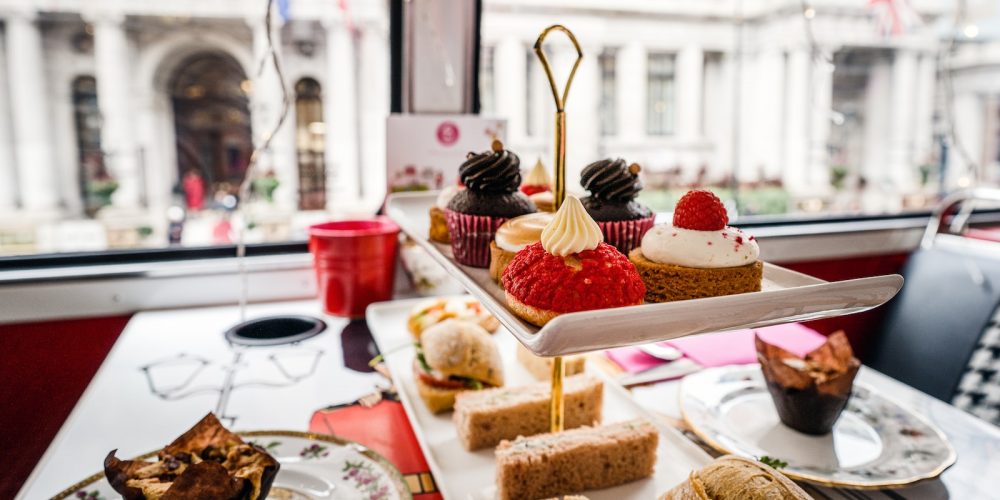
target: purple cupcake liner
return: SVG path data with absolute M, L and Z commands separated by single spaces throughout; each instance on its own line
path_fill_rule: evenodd
M 464 214 L 450 210 L 446 210 L 447 221 L 451 238 L 451 246 L 453 255 L 456 261 L 464 265 L 481 268 L 488 268 L 491 260 L 490 246 L 498 227 L 506 222 L 507 218 Z
M 633 220 L 621 221 L 597 222 L 604 236 L 605 242 L 615 247 L 622 253 L 626 255 L 633 249 L 639 246 L 644 235 L 654 224 L 655 214 L 645 218 Z

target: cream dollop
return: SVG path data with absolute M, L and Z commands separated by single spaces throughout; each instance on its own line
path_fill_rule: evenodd
M 680 228 L 667 224 L 653 226 L 644 236 L 641 243 L 641 253 L 648 259 L 654 262 L 696 268 L 717 268 L 743 266 L 757 261 L 759 256 L 759 247 L 754 238 L 733 227 L 726 227 L 721 230 L 703 231 Z
M 495 235 L 495 242 L 498 247 L 506 251 L 516 253 L 529 245 L 540 241 L 541 234 L 545 227 L 553 220 L 554 214 L 543 212 L 536 212 L 509 219 L 498 228 Z
M 443 210 L 447 207 L 449 203 L 463 188 L 457 185 L 449 185 L 440 192 L 436 200 L 435 205 L 439 208 Z
M 541 186 L 551 186 L 551 180 L 545 168 L 540 159 L 539 159 L 527 175 L 522 182 L 522 185 Z
M 588 214 L 579 200 L 573 196 L 567 196 L 552 220 L 544 229 L 541 234 L 541 244 L 546 251 L 551 254 L 564 257 L 587 250 L 594 250 L 603 240 L 603 235 L 599 226 Z

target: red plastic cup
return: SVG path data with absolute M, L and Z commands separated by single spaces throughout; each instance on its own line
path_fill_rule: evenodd
M 399 227 L 387 217 L 381 216 L 371 219 L 335 221 L 309 226 L 309 248 L 314 257 L 319 296 L 327 313 L 337 316 L 356 318 L 364 317 L 367 306 L 374 302 L 392 299 L 398 243 Z

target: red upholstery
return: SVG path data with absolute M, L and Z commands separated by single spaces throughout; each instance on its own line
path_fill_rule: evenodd
M 13 498 L 56 434 L 128 321 L 129 316 L 0 325 L 0 437 L 0 492 L 0 498 Z M 68 483 L 81 478 L 66 478 Z

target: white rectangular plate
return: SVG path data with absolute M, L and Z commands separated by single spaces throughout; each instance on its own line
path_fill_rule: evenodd
M 764 326 L 832 317 L 860 312 L 879 306 L 893 297 L 902 286 L 903 278 L 897 274 L 830 283 L 765 262 L 762 292 L 562 314 L 541 329 L 523 321 L 507 308 L 503 290 L 491 279 L 487 270 L 460 265 L 453 259 L 450 247 L 428 241 L 429 210 L 436 200 L 436 192 L 392 194 L 387 201 L 387 213 L 411 239 L 423 248 L 500 320 L 523 345 L 540 356 L 556 356 L 661 341 L 694 334 Z
M 436 416 L 426 408 L 415 387 L 412 367 L 414 352 L 412 348 L 401 348 L 414 342 L 406 327 L 406 320 L 411 308 L 422 299 L 372 304 L 367 311 L 367 322 L 389 369 L 415 433 L 441 492 L 446 499 L 477 500 L 492 500 L 495 496 L 495 462 L 493 449 L 467 452 L 458 439 L 451 413 Z M 588 368 L 588 372 L 604 380 L 604 422 L 609 423 L 645 417 L 661 431 L 654 477 L 612 488 L 583 493 L 592 500 L 619 500 L 625 498 L 655 498 L 686 478 L 692 469 L 700 468 L 711 460 L 703 451 L 635 402 L 627 391 L 598 370 Z M 503 327 L 494 334 L 503 356 L 506 384 L 512 386 L 536 382 L 516 360 L 516 341 Z

